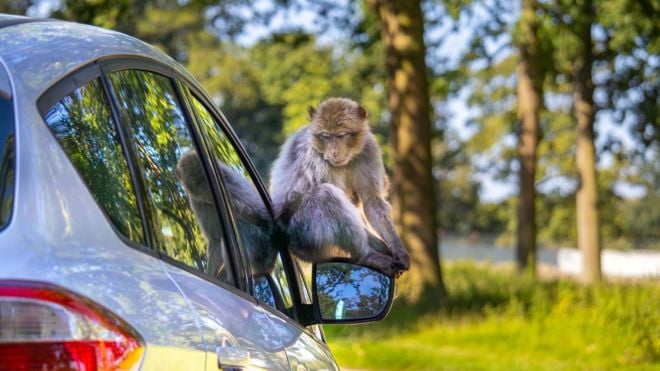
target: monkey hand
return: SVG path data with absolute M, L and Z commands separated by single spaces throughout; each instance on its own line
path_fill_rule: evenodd
M 367 229 L 368 243 L 370 249 L 387 256 L 391 259 L 390 264 L 391 268 L 387 270 L 394 272 L 390 276 L 397 278 L 400 277 L 403 273 L 409 269 L 410 263 L 409 255 L 399 240 L 395 241 L 395 246 L 398 246 L 394 250 L 381 239 L 368 230 Z
M 400 268 L 403 274 L 404 271 L 408 271 L 410 267 L 410 259 L 409 255 L 406 250 L 403 246 L 399 246 L 401 247 L 395 249 L 393 252 L 393 260 Z
M 395 261 L 390 254 L 384 254 L 374 249 L 372 249 L 359 261 L 357 263 L 374 269 L 384 274 L 397 279 L 406 269 L 399 262 Z
M 409 270 L 410 266 L 410 258 L 408 253 L 398 236 L 395 236 L 391 242 L 391 247 L 393 260 L 400 266 L 401 273 L 405 272 L 405 271 Z

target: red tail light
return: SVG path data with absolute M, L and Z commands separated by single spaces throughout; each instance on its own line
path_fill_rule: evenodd
M 21 281 L 0 281 L 0 370 L 124 370 L 138 368 L 144 345 L 139 335 L 124 322 L 104 308 L 76 294 L 60 288 L 42 283 Z

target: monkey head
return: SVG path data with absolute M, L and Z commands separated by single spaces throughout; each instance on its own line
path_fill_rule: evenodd
M 364 149 L 365 137 L 369 130 L 366 110 L 355 101 L 344 98 L 330 98 L 320 103 L 317 108 L 309 107 L 309 117 L 311 121 L 312 147 L 332 166 L 345 166 L 358 154 Z
M 209 203 L 213 202 L 210 188 L 203 165 L 195 150 L 191 150 L 180 157 L 174 172 L 175 176 L 181 183 L 188 194 L 192 197 Z

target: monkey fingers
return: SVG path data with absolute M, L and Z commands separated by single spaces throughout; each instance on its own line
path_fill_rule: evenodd
M 364 257 L 358 261 L 358 265 L 359 264 L 375 269 L 391 277 L 396 277 L 401 270 L 399 264 L 393 261 L 392 257 L 386 255 L 374 250 L 370 250 Z
M 409 270 L 410 266 L 410 260 L 409 256 L 407 252 L 404 248 L 400 248 L 395 250 L 392 254 L 394 262 L 399 266 L 402 271 L 406 271 Z

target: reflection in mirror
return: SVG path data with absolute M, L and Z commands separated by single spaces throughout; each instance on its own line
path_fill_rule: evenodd
M 381 315 L 387 308 L 390 301 L 392 285 L 391 278 L 372 269 L 347 263 L 333 262 L 317 264 L 315 272 L 315 287 L 322 320 L 367 320 Z
M 254 296 L 259 300 L 271 306 L 272 308 L 276 306 L 274 294 L 267 276 L 263 275 L 261 276 L 254 277 Z

